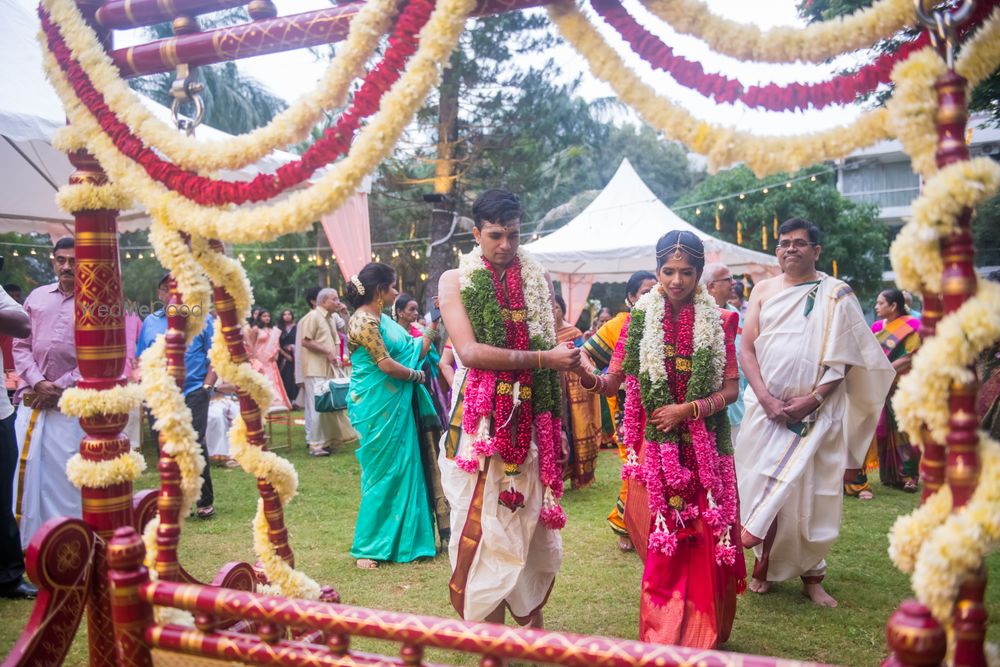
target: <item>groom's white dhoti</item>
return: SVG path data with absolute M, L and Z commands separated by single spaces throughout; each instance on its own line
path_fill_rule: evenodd
M 451 428 L 442 438 L 439 459 L 442 486 L 451 509 L 452 536 L 449 543 L 449 553 L 453 574 L 449 585 L 452 604 L 465 621 L 480 621 L 504 603 L 519 623 L 526 623 L 545 603 L 552 588 L 562 560 L 561 532 L 544 527 L 539 520 L 545 489 L 540 480 L 537 448 L 533 442 L 518 477 L 518 490 L 524 494 L 525 505 L 514 512 L 499 503 L 499 494 L 505 487 L 504 464 L 498 455 L 488 459 L 485 471 L 473 475 L 459 468 L 452 459 L 456 452 L 468 457 L 471 436 L 461 431 L 462 390 L 466 369 L 459 368 L 454 381 Z
M 849 285 L 821 273 L 821 281 L 786 288 L 762 304 L 755 348 L 762 377 L 770 393 L 781 400 L 806 395 L 820 385 L 845 378 L 816 411 L 799 424 L 785 424 L 768 419 L 752 388 L 747 388 L 744 395 L 746 410 L 734 449 L 743 529 L 765 541 L 754 549 L 757 560 L 754 578 L 778 582 L 798 576 L 817 582 L 825 571 L 825 558 L 839 534 L 845 468 L 861 467 L 894 373 L 868 325 Z

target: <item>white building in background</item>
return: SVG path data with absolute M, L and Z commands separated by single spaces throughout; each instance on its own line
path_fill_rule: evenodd
M 888 225 L 891 239 L 911 216 L 911 203 L 919 194 L 921 178 L 913 172 L 909 158 L 903 151 L 899 141 L 893 140 L 882 142 L 856 152 L 837 162 L 837 187 L 841 194 L 854 202 L 876 204 L 879 208 L 879 219 Z M 989 125 L 993 118 L 988 114 L 972 114 L 968 123 L 967 141 L 973 157 L 987 155 L 1000 162 L 1000 128 Z M 893 280 L 893 272 L 887 271 L 884 277 L 889 281 Z M 980 271 L 998 268 L 983 266 Z

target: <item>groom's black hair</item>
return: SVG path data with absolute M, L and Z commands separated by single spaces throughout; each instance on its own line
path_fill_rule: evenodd
M 477 229 L 481 229 L 485 221 L 505 226 L 521 218 L 524 212 L 519 199 L 514 193 L 506 190 L 493 188 L 485 191 L 477 197 L 472 208 L 473 220 Z

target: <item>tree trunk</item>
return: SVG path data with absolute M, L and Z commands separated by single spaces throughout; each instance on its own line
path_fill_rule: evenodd
M 452 194 L 454 189 L 455 171 L 455 149 L 457 138 L 458 102 L 461 85 L 457 67 L 449 67 L 444 70 L 439 92 L 438 136 L 434 188 L 434 196 L 424 197 L 433 205 L 430 229 L 431 245 L 428 258 L 428 280 L 424 291 L 427 310 L 432 307 L 433 298 L 438 294 L 438 281 L 443 273 L 452 268 L 453 260 L 452 244 L 446 240 L 452 232 L 452 224 L 454 215 Z

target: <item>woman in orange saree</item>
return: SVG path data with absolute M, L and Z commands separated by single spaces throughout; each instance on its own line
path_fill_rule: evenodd
M 601 414 L 599 397 L 582 389 L 579 378 L 574 374 L 562 373 L 564 413 L 563 428 L 568 440 L 569 448 L 569 473 L 572 483 L 572 488 L 581 488 L 592 484 L 600 445 L 601 423 Z M 561 296 L 556 293 L 556 335 L 558 344 L 572 342 L 577 347 L 583 346 L 583 332 L 565 320 L 565 303 Z
M 726 405 L 736 400 L 739 380 L 735 349 L 738 314 L 718 308 L 699 281 L 704 265 L 704 245 L 694 233 L 671 231 L 659 240 L 656 248 L 658 288 L 639 299 L 617 345 L 607 374 L 603 377 L 577 371 L 585 388 L 608 396 L 624 384 L 626 391 L 622 437 L 628 453 L 622 476 L 645 488 L 650 516 L 647 551 L 641 589 L 639 637 L 642 641 L 711 649 L 728 640 L 735 614 L 737 594 L 745 588 L 746 571 L 740 548 L 738 496 Z

